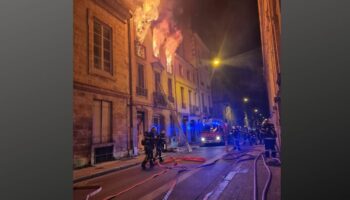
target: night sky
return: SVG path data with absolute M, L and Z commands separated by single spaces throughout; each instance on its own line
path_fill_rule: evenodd
M 225 61 L 225 65 L 219 68 L 215 73 L 212 83 L 213 91 L 219 89 L 225 94 L 226 100 L 232 103 L 237 118 L 242 118 L 242 98 L 246 96 L 250 97 L 251 101 L 251 108 L 256 107 L 263 112 L 264 116 L 268 116 L 268 105 L 266 87 L 264 81 L 263 74 L 259 22 L 257 0 L 181 0 L 176 18 L 180 21 L 184 21 L 191 20 L 192 27 L 202 38 L 208 46 L 214 56 L 218 56 Z

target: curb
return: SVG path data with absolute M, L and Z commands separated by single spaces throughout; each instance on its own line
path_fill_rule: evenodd
M 134 163 L 127 165 L 113 168 L 100 172 L 89 175 L 74 179 L 73 182 L 73 184 L 77 183 L 90 179 L 98 177 L 104 175 L 114 172 L 119 171 L 130 168 L 131 167 L 141 164 L 141 162 L 136 162 L 138 163 Z

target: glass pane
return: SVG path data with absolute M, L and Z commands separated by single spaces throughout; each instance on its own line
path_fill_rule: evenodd
M 108 72 L 111 72 L 111 63 L 110 62 L 106 62 L 105 60 L 104 65 L 104 70 Z
M 101 55 L 101 48 L 97 46 L 94 46 L 94 55 L 95 57 L 99 57 L 100 59 Z
M 104 59 L 105 61 L 110 62 L 110 52 L 106 51 L 104 51 Z
M 94 21 L 94 32 L 100 34 L 101 34 L 102 30 L 101 29 L 101 25 L 96 21 Z
M 100 70 L 101 66 L 101 61 L 98 57 L 94 57 L 94 64 L 95 68 L 99 68 Z
M 94 45 L 99 46 L 101 46 L 101 36 L 96 34 L 94 34 Z
M 103 35 L 104 37 L 110 40 L 111 36 L 111 31 L 108 27 L 104 26 L 104 30 Z
M 111 45 L 110 41 L 104 39 L 104 45 L 103 43 L 104 47 L 102 47 L 106 50 L 110 50 L 111 49 Z

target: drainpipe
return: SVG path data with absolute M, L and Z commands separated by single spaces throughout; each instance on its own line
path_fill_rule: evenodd
M 133 101 L 132 86 L 133 88 L 132 81 L 132 60 L 131 55 L 132 57 L 131 46 L 131 30 L 130 19 L 127 20 L 128 36 L 128 48 L 129 66 L 129 90 L 130 96 L 129 109 L 130 117 L 129 121 L 130 125 L 130 130 L 129 137 L 130 141 L 128 141 L 128 155 L 131 156 L 134 154 L 133 147 Z M 132 155 L 129 154 L 131 153 Z

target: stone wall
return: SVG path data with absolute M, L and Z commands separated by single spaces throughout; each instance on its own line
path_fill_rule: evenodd
M 128 146 L 129 120 L 129 112 L 128 108 L 129 94 L 129 74 L 128 51 L 128 29 L 126 21 L 115 16 L 108 12 L 98 5 L 92 0 L 74 0 L 74 72 L 73 119 L 73 151 L 74 167 L 82 167 L 91 164 L 92 160 L 92 146 L 93 103 L 95 99 L 111 102 L 112 106 L 112 142 L 114 146 L 113 154 L 116 159 L 127 155 Z M 101 74 L 93 68 L 92 62 L 93 56 L 93 21 L 95 18 L 112 28 L 112 74 Z

